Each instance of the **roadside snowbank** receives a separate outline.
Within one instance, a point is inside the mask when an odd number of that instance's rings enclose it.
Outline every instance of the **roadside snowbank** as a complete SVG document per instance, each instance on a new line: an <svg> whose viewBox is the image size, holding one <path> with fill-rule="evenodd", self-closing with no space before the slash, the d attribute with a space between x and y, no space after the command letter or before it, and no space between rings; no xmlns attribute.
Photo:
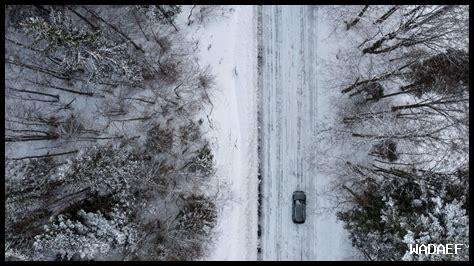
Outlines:
<svg viewBox="0 0 474 266"><path fill-rule="evenodd" d="M211 130L207 133L213 150L217 169L216 182L223 181L229 185L230 199L221 210L217 227L215 246L210 248L210 254L207 260L257 260L257 190L258 186L257 173L258 168L257 149L257 73L256 68L257 48L255 6L233 6L233 11L223 18L196 27L191 36L198 41L199 53L199 63L203 66L210 65L210 71L215 77L215 88L211 96L213 106L209 114ZM188 14L191 7L184 7L183 13Z"/></svg>

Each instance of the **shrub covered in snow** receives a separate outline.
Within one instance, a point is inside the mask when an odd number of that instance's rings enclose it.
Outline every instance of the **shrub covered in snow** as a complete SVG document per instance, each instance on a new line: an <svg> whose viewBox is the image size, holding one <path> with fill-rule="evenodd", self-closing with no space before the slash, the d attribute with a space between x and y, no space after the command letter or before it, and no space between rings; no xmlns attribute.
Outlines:
<svg viewBox="0 0 474 266"><path fill-rule="evenodd" d="M410 71L406 75L406 77L411 83L403 88L406 90L411 90L413 94L419 97L425 93L433 91L442 94L451 94L462 93L469 89L469 53L463 50L453 49L448 49L446 52L437 54L417 63L410 67Z"/></svg>
<svg viewBox="0 0 474 266"><path fill-rule="evenodd" d="M197 151L197 155L193 157L192 162L191 160L189 168L191 172L199 174L201 176L209 176L213 173L214 169L213 167L214 163L213 160L214 158L212 153L208 145L206 145Z"/></svg>
<svg viewBox="0 0 474 266"><path fill-rule="evenodd" d="M149 149L149 151L154 153L167 152L171 150L173 143L173 132L169 129L164 129L159 125L157 125L148 131L148 142L147 142Z"/></svg>
<svg viewBox="0 0 474 266"><path fill-rule="evenodd" d="M202 235L204 236L209 234L209 230L215 226L216 222L217 215L215 203L211 199L206 197L202 195L192 195L184 199L185 203L183 207L177 216L177 228L181 231L191 235Z"/></svg>

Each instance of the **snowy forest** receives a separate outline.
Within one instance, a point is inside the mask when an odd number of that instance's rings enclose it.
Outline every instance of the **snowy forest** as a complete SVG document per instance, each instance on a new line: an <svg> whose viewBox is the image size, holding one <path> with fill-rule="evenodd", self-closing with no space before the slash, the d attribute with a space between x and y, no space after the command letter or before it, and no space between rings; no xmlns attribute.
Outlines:
<svg viewBox="0 0 474 266"><path fill-rule="evenodd" d="M4 133L5 155L5 261L76 261L317 260L420 261L469 260L469 5L228 6L200 5L5 5L5 46ZM409 244L463 244L459 254L410 254ZM303 222L295 222L295 200L291 194L297 191L305 193L298 206Z"/></svg>
<svg viewBox="0 0 474 266"><path fill-rule="evenodd" d="M220 196L210 185L210 179L215 171L212 152L204 135L208 129L204 110L212 105L209 95L213 89L213 76L206 67L200 65L195 56L196 43L186 37L175 19L182 11L180 6L169 5L117 6L22 6L6 5L5 10L5 209L5 255L7 260L193 260L202 256L210 242L217 215L216 198ZM186 15L184 26L206 22L207 17L220 15L218 7L199 6Z"/></svg>
<svg viewBox="0 0 474 266"><path fill-rule="evenodd" d="M350 41L346 49L339 51L337 55L339 63L331 66L331 70L342 75L332 82L337 85L345 102L338 107L339 124L330 131L341 139L350 139L350 149L359 151L360 157L342 162L338 165L339 176L333 187L338 191L339 220L344 221L353 245L369 260L469 260L469 36L469 11L467 6L442 5L438 6L398 6L343 6L327 8L330 15L340 34L346 34ZM407 245L416 244L442 243L458 243L464 245L461 253L456 255L439 255L409 254Z"/></svg>

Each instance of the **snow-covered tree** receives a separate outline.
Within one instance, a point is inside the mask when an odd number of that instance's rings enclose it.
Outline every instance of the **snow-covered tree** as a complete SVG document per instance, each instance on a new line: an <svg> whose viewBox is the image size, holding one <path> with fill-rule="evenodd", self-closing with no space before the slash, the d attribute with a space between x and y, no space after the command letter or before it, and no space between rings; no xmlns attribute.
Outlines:
<svg viewBox="0 0 474 266"><path fill-rule="evenodd" d="M8 90L7 96L6 140L11 154L6 161L5 234L8 259L75 260L123 259L154 260L179 259L184 260L199 259L211 237L210 232L215 223L205 221L205 229L192 232L196 227L177 226L178 214L182 210L190 217L207 219L202 210L189 208L183 199L195 194L202 195L214 171L213 155L201 130L202 120L199 116L206 105L211 104L209 94L214 84L211 71L201 67L195 57L196 47L193 41L188 39L185 31L178 31L176 18L181 11L180 6L169 5L145 6L36 5L32 6L9 6L7 13L5 64ZM216 218L214 199L205 198L210 217Z"/></svg>
<svg viewBox="0 0 474 266"><path fill-rule="evenodd" d="M433 206L434 204L432 213L424 214L420 215L413 223L417 225L407 229L407 233L403 238L403 243L407 244L445 244L459 244L463 245L458 254L411 254L408 250L402 258L403 260L430 261L463 260L462 261L469 260L469 217L465 208L462 203L455 200L451 202L445 202L438 196L431 199Z"/></svg>
<svg viewBox="0 0 474 266"><path fill-rule="evenodd" d="M352 183L342 186L353 203L345 210L338 213L338 217L345 222L345 228L349 231L353 245L361 251L368 260L465 260L468 256L469 236L469 220L467 212L468 188L464 190L467 180L464 170L450 175L413 170L406 171L401 168L384 169L380 168L372 169L360 166L351 165L357 178ZM436 255L429 257L409 255L409 243L428 244L442 244L455 243L464 245L463 252L457 255L450 256Z"/></svg>
<svg viewBox="0 0 474 266"><path fill-rule="evenodd" d="M23 168L8 162L8 173L16 175L10 178L7 184L6 210L8 219L6 237L12 244L9 250L12 260L19 255L38 260L89 260L112 259L133 259L135 255L143 259L165 259L173 257L184 259L194 259L201 255L211 230L215 225L217 215L215 203L209 198L203 196L187 195L188 191L177 192L185 199L175 207L181 211L174 213L164 208L150 215L142 216L149 210L154 210L157 201L161 204L175 205L176 198L171 195L164 198L161 195L180 189L176 187L179 179L171 180L182 175L193 176L197 173L179 171L178 176L158 163L160 159L152 160L147 153L140 153L135 149L106 146L89 148L82 151L73 159L56 169L51 158L42 159L43 164L35 167L40 161L34 160ZM171 218L176 221L167 227L157 227L153 229L147 225ZM161 252L140 252L158 247L148 243L151 238L163 247ZM203 182L199 178L195 177L191 182ZM205 169L214 169L212 164ZM35 250L29 249L32 244Z"/></svg>
<svg viewBox="0 0 474 266"><path fill-rule="evenodd" d="M59 63L63 68L62 73L67 76L70 76L77 72L87 71L91 79L96 79L109 78L113 76L117 78L125 77L125 80L134 83L142 81L141 70L133 55L128 48L127 44L123 42L117 42L112 39L101 29L93 30L79 24L71 19L70 13L66 11L57 11L51 10L48 21L41 17L30 17L21 23L23 30L37 42L45 45L44 52L48 55L52 53L63 60Z"/></svg>
<svg viewBox="0 0 474 266"><path fill-rule="evenodd" d="M137 230L126 213L116 206L116 210L105 215L99 212L95 213L87 213L82 210L78 211L76 220L63 215L51 219L50 224L45 225L45 233L35 236L35 240L33 244L34 250L34 259L45 260L94 260L113 252L117 250L123 249L132 244L136 241Z"/></svg>
<svg viewBox="0 0 474 266"><path fill-rule="evenodd" d="M446 5L432 6L418 5L418 6L402 8L403 12L401 16L398 16L399 22L394 24L393 29L386 31L380 31L376 34L377 38L364 47L361 52L372 54L388 53L397 49L410 48L417 46L424 46L436 50L441 50L445 47L447 43L456 44L460 47L465 46L466 42L465 35L468 30L468 10L467 6ZM374 26L374 30L378 29Z"/></svg>

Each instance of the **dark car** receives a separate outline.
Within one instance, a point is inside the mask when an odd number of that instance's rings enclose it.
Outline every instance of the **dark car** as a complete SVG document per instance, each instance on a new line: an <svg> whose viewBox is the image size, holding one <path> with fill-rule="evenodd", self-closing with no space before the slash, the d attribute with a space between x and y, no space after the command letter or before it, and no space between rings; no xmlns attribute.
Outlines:
<svg viewBox="0 0 474 266"><path fill-rule="evenodd" d="M292 199L293 199L292 218L294 223L304 223L306 218L306 196L304 192L302 191L294 191Z"/></svg>

